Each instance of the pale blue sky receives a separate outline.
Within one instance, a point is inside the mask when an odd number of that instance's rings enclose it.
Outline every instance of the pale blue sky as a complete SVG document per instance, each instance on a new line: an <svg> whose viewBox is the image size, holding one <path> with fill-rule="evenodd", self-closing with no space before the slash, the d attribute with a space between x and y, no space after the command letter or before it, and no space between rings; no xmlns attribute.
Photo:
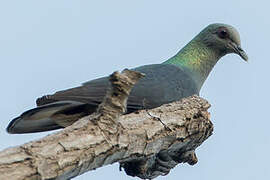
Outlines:
<svg viewBox="0 0 270 180"><path fill-rule="evenodd" d="M22 1L16 0L0 1L0 56L1 66L0 77L1 83L0 96L1 100L0 143L1 149L21 144L44 136L49 133L40 133L24 135L10 135L6 133L5 129L9 121L26 110L35 106L35 99L40 96L76 86L83 82L102 76L107 75L115 71L147 64L160 63L172 56L199 32L203 28L211 23L218 22L230 24L236 27L241 34L242 46L250 56L247 64L236 55L228 55L220 60L205 83L201 92L201 96L207 99L213 105L210 109L212 120L215 126L214 133L197 151L199 161L195 166L179 165L171 171L170 175L156 179L214 180L243 179L247 180L262 179L270 179L269 163L270 159L269 110L269 65L270 15L269 8L270 4L266 1L247 1L241 0L213 1L143 0L130 1L122 0L107 1L101 0L84 1L58 0L37 1L31 0ZM77 180L96 179L133 179L118 171L118 163L85 174L76 178Z"/></svg>

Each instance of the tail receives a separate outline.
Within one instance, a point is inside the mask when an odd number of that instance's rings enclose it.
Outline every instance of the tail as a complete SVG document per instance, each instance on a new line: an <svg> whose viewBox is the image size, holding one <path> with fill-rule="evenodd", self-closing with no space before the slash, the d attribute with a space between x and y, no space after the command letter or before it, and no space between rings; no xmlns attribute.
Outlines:
<svg viewBox="0 0 270 180"><path fill-rule="evenodd" d="M84 116L88 115L94 112L96 108L96 106L91 105L74 101L61 101L53 103L44 105L27 111L22 114L18 117L12 120L9 124L7 128L7 132L13 134L30 133L46 131L53 130L61 128L68 126L72 124L80 118Z"/></svg>

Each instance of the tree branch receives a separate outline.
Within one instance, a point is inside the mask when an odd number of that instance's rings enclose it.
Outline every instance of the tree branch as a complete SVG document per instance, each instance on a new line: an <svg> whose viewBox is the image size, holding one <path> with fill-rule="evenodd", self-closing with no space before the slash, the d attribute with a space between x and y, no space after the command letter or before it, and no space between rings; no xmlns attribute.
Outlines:
<svg viewBox="0 0 270 180"><path fill-rule="evenodd" d="M183 163L187 162L192 165L196 163L197 159L194 151L205 140L212 134L213 128L208 111L207 110L210 106L208 102L197 96L194 96L150 110L142 110L131 114L121 115L125 110L127 98L133 85L142 77L142 73L126 70L121 73L114 73L110 76L110 80L112 87L108 92L103 102L99 107L96 113L83 118L72 125L58 132L47 136L39 140L33 141L20 146L6 149L0 152L0 179L28 179L32 180L37 179L69 179L91 170L110 164L117 162L123 167L128 175L135 176L146 179L151 179L161 175L166 175L174 167L179 163Z"/></svg>

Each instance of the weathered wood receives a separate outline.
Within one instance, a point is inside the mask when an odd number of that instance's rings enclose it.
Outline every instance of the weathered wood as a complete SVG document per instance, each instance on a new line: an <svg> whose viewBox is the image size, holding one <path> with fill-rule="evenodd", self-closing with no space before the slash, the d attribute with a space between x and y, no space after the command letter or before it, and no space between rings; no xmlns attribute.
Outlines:
<svg viewBox="0 0 270 180"><path fill-rule="evenodd" d="M152 179L160 175L167 175L173 167L180 163L188 163L193 166L198 161L194 150L205 141L213 132L213 126L210 120L210 114L206 111L210 106L208 102L197 96L193 96L177 102L171 103L149 111L140 111L138 115L134 116L134 114L126 115L123 120L121 120L131 136L142 136L134 138L133 142L137 142L134 144L129 144L129 150L126 155L127 158L123 160L119 160L121 167L123 167L128 175L133 176L137 176L143 179ZM132 142L132 138L130 138L128 142ZM132 152L134 148L137 152ZM138 131L138 133L132 131Z"/></svg>
<svg viewBox="0 0 270 180"><path fill-rule="evenodd" d="M194 150L205 140L212 134L213 127L207 110L210 106L208 102L197 96L190 97L185 99L150 110L142 110L132 114L120 115L124 112L127 98L132 87L142 75L133 71L125 70L122 74L118 73L114 73L110 79L113 88L108 93L104 101L99 107L97 112L78 121L71 126L38 140L16 147L6 149L0 152L0 179L69 179L91 170L113 163L119 162L128 175L151 179L160 175L166 175L173 167L182 162L187 162L193 165L197 160Z"/></svg>

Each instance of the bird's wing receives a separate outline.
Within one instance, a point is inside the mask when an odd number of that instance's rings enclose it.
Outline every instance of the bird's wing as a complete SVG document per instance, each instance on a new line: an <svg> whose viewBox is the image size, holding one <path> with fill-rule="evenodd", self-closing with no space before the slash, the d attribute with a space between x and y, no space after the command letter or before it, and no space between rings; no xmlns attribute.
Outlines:
<svg viewBox="0 0 270 180"><path fill-rule="evenodd" d="M180 69L175 66L171 65L161 64L152 65L142 66L138 68L134 69L147 75L143 78L134 86L128 99L127 105L128 111L132 111L140 109L149 108L153 108L165 103L171 102L193 94L197 94L197 90L189 76ZM37 104L38 106L58 101L75 101L89 104L93 105L97 105L101 103L105 95L108 88L110 87L108 77L105 77L87 82L78 87L62 91L57 92L52 95L48 95L37 99Z"/></svg>
<svg viewBox="0 0 270 180"><path fill-rule="evenodd" d="M97 106L101 103L105 96L108 88L110 87L109 85L109 81L107 77L103 77L105 78L102 78L91 81L85 83L81 86L57 92L56 93L51 95L47 95L37 99L36 102L37 106L41 106L47 104L53 103L59 101L74 101L93 105ZM147 102L147 106L144 98L140 92L140 89L146 84L144 83L140 85L135 89L139 89L138 93L131 93L131 94L128 99L128 103L127 107L129 111L132 111L145 108L143 107L145 106L150 107L154 106L149 102Z"/></svg>
<svg viewBox="0 0 270 180"><path fill-rule="evenodd" d="M98 105L103 99L109 86L109 81L107 77L97 79L86 83L81 86L61 91L59 91L51 95L49 95L43 96L37 99L36 102L37 106L39 106L47 104L58 101L64 101L70 99L68 100L74 101L91 104L96 105Z"/></svg>

